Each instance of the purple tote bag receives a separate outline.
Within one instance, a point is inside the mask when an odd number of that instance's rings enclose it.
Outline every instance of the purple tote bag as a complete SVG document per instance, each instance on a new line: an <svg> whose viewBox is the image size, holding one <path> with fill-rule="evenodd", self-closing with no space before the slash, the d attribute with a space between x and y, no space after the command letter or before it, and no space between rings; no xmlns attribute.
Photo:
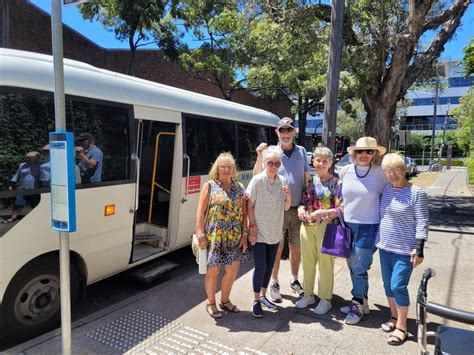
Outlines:
<svg viewBox="0 0 474 355"><path fill-rule="evenodd" d="M350 257L351 245L351 232L349 228L345 226L344 220L340 213L340 211L337 207L336 210L337 214L340 224L335 224L331 223L327 224L326 230L324 236L321 249L321 253L344 258L348 259Z"/></svg>

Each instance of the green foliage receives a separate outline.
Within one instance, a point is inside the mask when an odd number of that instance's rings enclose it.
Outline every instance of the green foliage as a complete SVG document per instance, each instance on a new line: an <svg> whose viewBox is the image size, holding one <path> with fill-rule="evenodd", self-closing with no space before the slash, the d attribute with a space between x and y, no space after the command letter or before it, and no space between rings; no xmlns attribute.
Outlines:
<svg viewBox="0 0 474 355"><path fill-rule="evenodd" d="M465 96L461 98L460 105L452 112L458 121L458 127L455 138L457 144L462 151L465 156L467 156L470 150L474 150L474 89L472 86Z"/></svg>
<svg viewBox="0 0 474 355"><path fill-rule="evenodd" d="M471 187L472 188L474 189L474 155L472 152L471 155L468 161L468 180Z"/></svg>
<svg viewBox="0 0 474 355"><path fill-rule="evenodd" d="M350 137L351 143L355 143L358 138L364 136L365 116L365 111L362 102L359 100L346 100L341 103L342 110L339 110L337 114L337 125L339 134L345 137Z"/></svg>
<svg viewBox="0 0 474 355"><path fill-rule="evenodd" d="M153 43L157 44L171 59L177 57L182 34L177 30L175 18L173 17L174 1L168 0L95 0L81 5L80 10L83 18L92 21L99 21L109 31L113 32L118 40L122 41L128 41L131 51L131 59L129 73L133 75L133 68L134 52L138 47L147 45Z"/></svg>
<svg viewBox="0 0 474 355"><path fill-rule="evenodd" d="M463 66L464 73L466 78L470 76L472 74L474 74L474 38L472 38L469 44L463 49L464 53Z"/></svg>

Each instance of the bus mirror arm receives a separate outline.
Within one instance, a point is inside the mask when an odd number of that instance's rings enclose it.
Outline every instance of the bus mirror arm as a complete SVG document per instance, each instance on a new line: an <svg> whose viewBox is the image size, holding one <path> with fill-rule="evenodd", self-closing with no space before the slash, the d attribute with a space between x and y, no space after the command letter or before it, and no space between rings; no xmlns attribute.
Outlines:
<svg viewBox="0 0 474 355"><path fill-rule="evenodd" d="M137 212L138 208L139 192L140 172L140 159L138 155L134 153L131 156L131 161L135 161L136 175L135 192L134 201L134 205L128 212L133 213Z"/></svg>
<svg viewBox="0 0 474 355"><path fill-rule="evenodd" d="M183 158L187 160L186 177L186 181L185 192L184 196L181 201L183 203L185 203L188 199L189 187L189 183L190 165L190 158L186 153L185 155L184 153Z"/></svg>

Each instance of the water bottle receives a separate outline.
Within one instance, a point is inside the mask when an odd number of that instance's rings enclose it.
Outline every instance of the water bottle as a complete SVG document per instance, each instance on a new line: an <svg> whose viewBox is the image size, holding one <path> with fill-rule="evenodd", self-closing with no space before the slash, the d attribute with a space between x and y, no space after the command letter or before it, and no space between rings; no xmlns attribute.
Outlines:
<svg viewBox="0 0 474 355"><path fill-rule="evenodd" d="M199 254L198 258L199 262L199 274L206 274L207 272L207 250L202 248L199 249Z"/></svg>

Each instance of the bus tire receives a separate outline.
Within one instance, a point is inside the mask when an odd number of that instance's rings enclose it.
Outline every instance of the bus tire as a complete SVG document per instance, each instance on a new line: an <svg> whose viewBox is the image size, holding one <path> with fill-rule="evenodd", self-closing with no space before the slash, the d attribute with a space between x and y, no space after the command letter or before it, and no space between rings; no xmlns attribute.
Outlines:
<svg viewBox="0 0 474 355"><path fill-rule="evenodd" d="M55 328L60 324L60 298L59 287L60 283L59 272L59 261L57 257L45 257L33 261L23 267L15 276L10 283L6 291L1 307L0 327L2 336L8 339L21 340L32 338ZM71 278L71 295L72 301L77 299L79 288L79 279L77 271L73 264L70 268Z"/></svg>

